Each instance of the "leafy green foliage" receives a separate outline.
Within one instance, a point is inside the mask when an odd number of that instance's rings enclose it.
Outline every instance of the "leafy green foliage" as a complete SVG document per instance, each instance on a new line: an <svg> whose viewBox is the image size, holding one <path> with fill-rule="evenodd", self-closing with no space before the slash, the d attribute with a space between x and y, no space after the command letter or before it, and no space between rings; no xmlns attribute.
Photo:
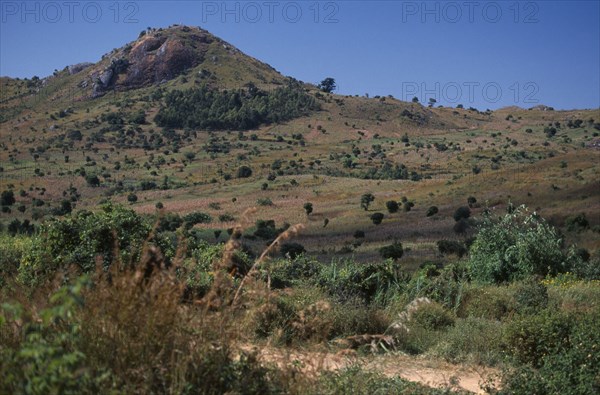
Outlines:
<svg viewBox="0 0 600 395"><path fill-rule="evenodd" d="M527 214L525 207L520 207L496 221L486 217L470 250L469 270L473 279L485 283L500 283L523 279L531 275L553 275L569 270L574 257L562 251L562 240L554 229L535 213Z"/></svg>
<svg viewBox="0 0 600 395"><path fill-rule="evenodd" d="M94 270L96 265L96 257L100 257L100 261L107 267L114 259L119 259L124 262L128 262L138 256L142 243L150 232L150 226L144 219L131 210L118 206L106 205L98 212L79 211L74 215L61 220L53 219L43 224L38 235L34 236L32 248L25 253L19 268L19 278L24 284L33 285L41 282L57 270L72 265L79 267L83 272L89 272ZM118 249L119 257L114 255Z"/></svg>
<svg viewBox="0 0 600 395"><path fill-rule="evenodd" d="M261 125L287 121L294 118L305 115L318 108L314 98L305 93L301 87L291 83L288 87L278 88L270 92L255 90L216 91L205 87L183 91L172 91L165 96L165 106L160 109L154 120L159 126L177 128L189 128L211 130L247 130L255 128Z"/></svg>

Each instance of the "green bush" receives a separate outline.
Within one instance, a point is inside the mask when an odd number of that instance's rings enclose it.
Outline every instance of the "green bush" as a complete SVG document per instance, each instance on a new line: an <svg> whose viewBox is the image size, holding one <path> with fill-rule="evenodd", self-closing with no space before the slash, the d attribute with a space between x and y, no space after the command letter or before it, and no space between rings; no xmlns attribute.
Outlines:
<svg viewBox="0 0 600 395"><path fill-rule="evenodd" d="M467 317L469 318L456 320L454 326L450 328L442 336L440 343L435 346L434 353L452 363L473 363L471 364L494 366L502 361L502 324L497 321L474 317Z"/></svg>
<svg viewBox="0 0 600 395"><path fill-rule="evenodd" d="M515 299L518 311L525 314L534 314L546 308L548 304L548 294L547 287L535 278L531 277L516 285L515 294Z"/></svg>
<svg viewBox="0 0 600 395"><path fill-rule="evenodd" d="M436 242L439 252L443 255L455 254L460 258L467 253L467 249L459 242L452 240L440 240Z"/></svg>
<svg viewBox="0 0 600 395"><path fill-rule="evenodd" d="M532 275L554 275L568 270L574 260L572 254L566 254L562 249L562 240L554 229L536 214L527 214L525 207L520 207L496 221L486 217L470 250L469 267L470 273L473 279L484 283L499 283L520 280Z"/></svg>
<svg viewBox="0 0 600 395"><path fill-rule="evenodd" d="M52 219L42 225L38 235L34 236L31 248L25 252L19 268L19 280L27 285L34 285L42 282L58 270L73 265L77 266L84 272L89 272L95 269L98 256L104 266L108 266L113 260L118 259L126 264L135 261L139 256L142 244L149 234L151 228L148 222L131 210L118 206L106 205L98 212L80 211L63 219ZM115 256L115 251L119 251L119 257Z"/></svg>
<svg viewBox="0 0 600 395"><path fill-rule="evenodd" d="M411 320L417 325L428 330L442 330L454 324L454 318L444 307L434 301L433 303L422 304L417 310L413 312Z"/></svg>
<svg viewBox="0 0 600 395"><path fill-rule="evenodd" d="M507 371L503 374L501 394L519 394L523 393L585 395L600 392L600 354L596 351L600 345L600 314L596 313L575 317L557 313L548 313L520 321L508 333L516 338L508 343L515 348L510 349L524 365ZM519 341L523 341L522 349L517 351Z"/></svg>
<svg viewBox="0 0 600 395"><path fill-rule="evenodd" d="M404 252L402 244L399 242L394 242L393 244L380 248L379 252L382 258L387 259L391 259L395 261L396 261L402 257Z"/></svg>
<svg viewBox="0 0 600 395"><path fill-rule="evenodd" d="M498 286L470 284L464 288L460 305L457 311L458 316L464 318L472 317L493 320L503 320L511 316L516 310L516 303L514 299L514 289L507 286Z"/></svg>
<svg viewBox="0 0 600 395"><path fill-rule="evenodd" d="M25 253L27 251L31 248L32 240L29 236L20 236L10 237L5 234L0 234L0 288L6 285L8 280L12 279L17 275L21 259Z"/></svg>
<svg viewBox="0 0 600 395"><path fill-rule="evenodd" d="M528 364L536 368L542 367L546 355L559 353L571 346L569 339L570 332L574 317L559 311L554 311L546 310L537 315L530 315L518 317L508 323L504 335L505 347L509 355L513 356L518 363L523 364Z"/></svg>
<svg viewBox="0 0 600 395"><path fill-rule="evenodd" d="M315 281L316 285L320 286L328 293L337 300L343 301L352 299L358 297L368 303L375 299L377 295L382 295L391 290L396 289L399 279L399 268L393 261L389 260L379 263L357 263L350 259L333 261L328 265L324 265Z"/></svg>
<svg viewBox="0 0 600 395"><path fill-rule="evenodd" d="M458 222L462 219L467 219L471 216L471 211L469 207L467 206L462 206L457 209L453 215L454 220Z"/></svg>

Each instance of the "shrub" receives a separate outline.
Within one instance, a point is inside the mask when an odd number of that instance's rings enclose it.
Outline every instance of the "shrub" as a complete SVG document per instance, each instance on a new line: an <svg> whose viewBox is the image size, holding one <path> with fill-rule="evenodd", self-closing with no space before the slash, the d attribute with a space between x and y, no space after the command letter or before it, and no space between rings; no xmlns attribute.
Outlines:
<svg viewBox="0 0 600 395"><path fill-rule="evenodd" d="M34 285L42 282L47 278L53 275L57 270L66 268L71 265L78 267L84 272L89 272L94 270L96 266L96 257L100 257L100 261L106 266L110 265L113 260L118 258L122 262L128 263L139 256L142 241L146 239L150 231L150 225L141 217L131 210L118 206L106 205L98 212L80 211L73 215L61 220L53 219L41 225L40 233L33 238L32 248L26 251L19 268L19 280L28 285ZM116 247L118 247L119 256L115 257Z"/></svg>
<svg viewBox="0 0 600 395"><path fill-rule="evenodd" d="M469 363L479 365L495 365L502 361L502 324L498 321L474 317L469 317L465 319L459 319L453 324L443 336L439 344L435 346L433 353L443 358L452 363Z"/></svg>
<svg viewBox="0 0 600 395"><path fill-rule="evenodd" d="M354 262L353 260L348 259L344 260L334 261L322 268L318 276L315 280L316 285L320 286L329 294L340 301L347 301L357 297L368 303L375 299L378 294L382 295L389 290L394 289L398 283L399 279L399 274L398 267L390 260L378 263L367 263L363 264Z"/></svg>
<svg viewBox="0 0 600 395"><path fill-rule="evenodd" d="M364 238L365 236L365 232L361 230L356 230L353 235L353 237L357 239L360 238Z"/></svg>
<svg viewBox="0 0 600 395"><path fill-rule="evenodd" d="M306 202L303 207L305 211L307 216L309 216L313 211L313 204L309 202Z"/></svg>
<svg viewBox="0 0 600 395"><path fill-rule="evenodd" d="M399 210L399 206L398 202L391 200L386 202L386 207L389 213L395 213Z"/></svg>
<svg viewBox="0 0 600 395"><path fill-rule="evenodd" d="M16 201L15 197L14 196L14 192L11 190L6 190L1 193L0 198L0 205L3 206L9 206L13 205Z"/></svg>
<svg viewBox="0 0 600 395"><path fill-rule="evenodd" d="M477 199L475 197L471 196L467 198L468 207L473 208L476 203L477 203Z"/></svg>
<svg viewBox="0 0 600 395"><path fill-rule="evenodd" d="M269 198L260 198L258 199L257 200L257 204L259 204L261 206L272 206L273 204L272 200Z"/></svg>
<svg viewBox="0 0 600 395"><path fill-rule="evenodd" d="M445 309L439 304L435 302L422 304L417 310L415 310L412 314L411 320L417 325L428 330L442 330L454 324L454 317Z"/></svg>
<svg viewBox="0 0 600 395"><path fill-rule="evenodd" d="M516 304L514 298L514 289L507 286L495 286L487 285L483 286L474 284L469 284L463 291L459 306L457 310L457 315L462 318L472 317L497 321L503 320L512 315L516 309Z"/></svg>
<svg viewBox="0 0 600 395"><path fill-rule="evenodd" d="M575 216L571 216L566 219L565 223L567 230L573 232L573 231L578 232L586 230L590 228L589 223L584 213L581 213Z"/></svg>
<svg viewBox="0 0 600 395"><path fill-rule="evenodd" d="M453 225L453 230L456 234L463 235L470 229L470 225L469 221L463 218L459 220Z"/></svg>
<svg viewBox="0 0 600 395"><path fill-rule="evenodd" d="M436 242L439 252L443 255L455 254L460 258L465 255L467 251L465 247L459 242L451 240L440 240Z"/></svg>
<svg viewBox="0 0 600 395"><path fill-rule="evenodd" d="M426 216L429 217L430 217L438 213L439 211L437 207L438 206L433 206L429 207L426 213Z"/></svg>
<svg viewBox="0 0 600 395"><path fill-rule="evenodd" d="M486 283L499 283L523 279L531 275L554 275L568 270L573 259L562 251L561 247L562 241L553 227L549 226L543 219L536 214L527 214L525 207L521 207L495 221L487 217L481 227L475 241L470 249L469 270L474 280Z"/></svg>
<svg viewBox="0 0 600 395"><path fill-rule="evenodd" d="M288 256L292 259L295 259L302 254L306 252L305 248L301 244L294 242L286 242L288 243L283 243L280 248L280 251L283 256Z"/></svg>
<svg viewBox="0 0 600 395"><path fill-rule="evenodd" d="M237 171L237 177L240 178L246 178L251 177L253 172L251 168L249 166L243 165L245 166L240 166Z"/></svg>
<svg viewBox="0 0 600 395"><path fill-rule="evenodd" d="M517 285L515 292L515 298L518 311L525 314L534 314L546 308L548 304L548 292L546 286L532 276Z"/></svg>
<svg viewBox="0 0 600 395"><path fill-rule="evenodd" d="M384 216L384 214L382 213L377 212L370 215L370 219L372 220L373 224L378 225L382 223Z"/></svg>
<svg viewBox="0 0 600 395"><path fill-rule="evenodd" d="M127 201L133 204L138 201L138 196L136 194L132 193L129 193L127 197Z"/></svg>
<svg viewBox="0 0 600 395"><path fill-rule="evenodd" d="M465 206L462 206L457 209L453 215L454 220L458 222L462 219L466 219L470 217L471 213L471 211L469 207Z"/></svg>
<svg viewBox="0 0 600 395"><path fill-rule="evenodd" d="M212 222L212 218L209 214L202 212L199 211L195 212L189 213L183 216L183 220L186 224L186 229L191 229L194 225L199 224L207 224Z"/></svg>
<svg viewBox="0 0 600 395"><path fill-rule="evenodd" d="M368 208L369 206L375 199L374 195L370 193L366 193L361 196L360 206L366 211L368 211Z"/></svg>
<svg viewBox="0 0 600 395"><path fill-rule="evenodd" d="M396 261L401 258L404 252L402 244L399 242L394 242L393 244L380 248L379 252L382 258L387 259L391 259L395 261Z"/></svg>

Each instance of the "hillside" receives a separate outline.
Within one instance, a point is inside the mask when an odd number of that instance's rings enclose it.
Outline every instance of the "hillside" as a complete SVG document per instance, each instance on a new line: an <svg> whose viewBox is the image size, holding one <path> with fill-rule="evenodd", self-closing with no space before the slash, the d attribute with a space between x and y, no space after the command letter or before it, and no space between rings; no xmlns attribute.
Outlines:
<svg viewBox="0 0 600 395"><path fill-rule="evenodd" d="M70 65L48 77L26 79L0 78L0 300L0 374L9 379L0 384L0 392L14 393L34 380L40 393L187 393L201 387L208 393L415 393L460 393L482 391L498 394L548 393L567 384L578 395L599 389L598 328L600 264L600 109L559 111L548 107L488 109L437 107L385 97L339 95L282 74L201 28L175 25L168 28L143 30L135 40L103 56L98 62Z"/></svg>
<svg viewBox="0 0 600 395"><path fill-rule="evenodd" d="M77 208L92 208L105 199L127 203L127 196L135 191L139 201L132 206L140 212L151 213L159 200L176 213L202 209L217 217L224 213L235 218L259 200L270 199L274 204L261 207L262 215L280 222L305 220L302 205L310 200L316 209L308 219L312 225L302 238L311 252L321 256L347 250L365 260L396 232L415 244L415 250L425 248L452 225L452 220L426 219L424 213L433 205L439 207L442 218L472 195L483 208L523 202L540 210L561 225L566 217L559 208L569 206L569 212L583 212L598 226L597 181L599 110L552 111L542 105L528 110L515 107L491 111L457 108L432 108L387 97L370 98L322 93L313 85L301 83L283 75L200 28L174 26L143 31L138 39L103 56L99 63L70 66L48 78L25 80L2 78L0 157L4 184L20 192L12 212L1 214L5 226L12 218L40 220L60 204L71 187L77 189ZM369 210L386 212L385 201L404 197L416 203L410 212L388 215L381 226L370 225L369 214L359 210L360 195L372 191L377 198ZM197 92L219 92L219 101L231 103L220 111L199 102L194 109L182 110L192 98L168 99L172 92ZM351 236L355 230L368 230L369 237L357 248ZM237 178L237 169L243 165L253 169L249 178ZM291 89L278 105L273 91ZM580 241L587 248L598 248L598 242L585 239ZM290 93L306 103L290 105ZM156 125L182 125L186 122L193 127L177 128ZM205 131L192 125L215 125ZM211 202L220 205L220 211L209 208ZM213 93L201 100L218 100ZM169 99L174 107L166 118ZM416 219L421 224L416 232L412 224ZM317 240L327 237L327 248ZM227 222L210 226L228 228Z"/></svg>

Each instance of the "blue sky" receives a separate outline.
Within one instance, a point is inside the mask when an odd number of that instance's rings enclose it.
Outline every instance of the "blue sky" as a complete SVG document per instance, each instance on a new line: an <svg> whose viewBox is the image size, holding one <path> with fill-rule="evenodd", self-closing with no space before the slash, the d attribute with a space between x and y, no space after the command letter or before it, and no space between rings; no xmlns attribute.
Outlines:
<svg viewBox="0 0 600 395"><path fill-rule="evenodd" d="M147 27L165 27L175 23L200 26L229 42L248 54L270 64L282 73L304 81L316 83L328 76L336 78L340 94L392 95L404 100L417 96L424 102L433 96L439 104L454 106L461 104L482 109L516 105L523 107L545 104L559 109L600 108L600 1L409 1L198 1L20 1L1 1L0 6L0 75L15 77L45 76L68 65L84 61L97 61L107 52L137 38L139 32Z"/></svg>

